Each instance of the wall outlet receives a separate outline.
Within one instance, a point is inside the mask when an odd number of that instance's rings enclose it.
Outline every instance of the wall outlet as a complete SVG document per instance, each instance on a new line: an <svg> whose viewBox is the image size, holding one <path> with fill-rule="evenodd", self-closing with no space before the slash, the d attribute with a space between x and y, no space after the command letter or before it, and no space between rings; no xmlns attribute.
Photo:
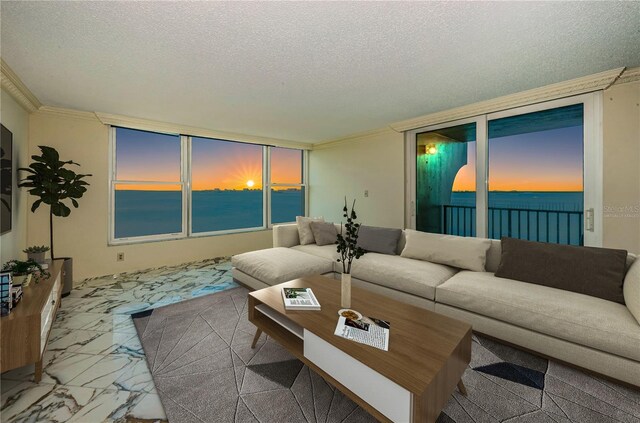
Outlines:
<svg viewBox="0 0 640 423"><path fill-rule="evenodd" d="M368 197L369 196L369 192L370 191L366 190L364 192L364 197Z"/></svg>
<svg viewBox="0 0 640 423"><path fill-rule="evenodd" d="M124 252L121 252L117 253L117 261L124 261L125 259Z"/></svg>

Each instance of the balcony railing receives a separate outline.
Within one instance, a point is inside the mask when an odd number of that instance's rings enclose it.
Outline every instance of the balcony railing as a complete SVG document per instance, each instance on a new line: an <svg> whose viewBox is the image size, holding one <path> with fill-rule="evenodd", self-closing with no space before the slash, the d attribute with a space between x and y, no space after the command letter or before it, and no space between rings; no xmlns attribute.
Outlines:
<svg viewBox="0 0 640 423"><path fill-rule="evenodd" d="M583 225L583 211L544 210L494 207L488 207L488 237L496 239L505 236L534 241L574 245L583 245L584 238ZM446 234L465 236L475 236L475 221L476 217L475 206L463 206L443 205L442 210L442 227Z"/></svg>

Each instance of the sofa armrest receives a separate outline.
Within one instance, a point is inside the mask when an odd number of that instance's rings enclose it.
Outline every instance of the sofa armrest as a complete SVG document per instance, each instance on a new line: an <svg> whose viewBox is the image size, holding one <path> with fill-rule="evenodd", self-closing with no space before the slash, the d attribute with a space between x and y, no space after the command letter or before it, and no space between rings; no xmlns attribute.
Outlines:
<svg viewBox="0 0 640 423"><path fill-rule="evenodd" d="M626 306L638 322L640 325L640 258L635 258L626 274L623 285L623 292Z"/></svg>
<svg viewBox="0 0 640 423"><path fill-rule="evenodd" d="M297 224L287 224L277 225L273 226L272 237L273 235L273 247L292 247L300 244L297 226Z"/></svg>

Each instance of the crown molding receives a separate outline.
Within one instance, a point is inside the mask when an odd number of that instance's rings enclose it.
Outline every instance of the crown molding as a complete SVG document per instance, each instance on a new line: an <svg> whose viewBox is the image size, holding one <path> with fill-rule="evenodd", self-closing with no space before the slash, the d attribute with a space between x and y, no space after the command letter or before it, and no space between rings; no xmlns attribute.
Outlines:
<svg viewBox="0 0 640 423"><path fill-rule="evenodd" d="M367 131L357 133L334 139L319 142L313 144L313 150L320 150L335 147L348 142L358 141L359 140L375 136L387 134L389 135L394 134L398 135L398 132L389 127L384 127L378 129Z"/></svg>
<svg viewBox="0 0 640 423"><path fill-rule="evenodd" d="M95 114L100 121L106 125L125 127L135 129L174 134L178 134L243 142L247 143L308 150L312 148L311 144L307 143L264 137L221 131L151 120L120 115L97 112Z"/></svg>
<svg viewBox="0 0 640 423"><path fill-rule="evenodd" d="M634 68L627 68L619 77L613 84L616 85L631 82L640 81L640 67L636 67Z"/></svg>
<svg viewBox="0 0 640 423"><path fill-rule="evenodd" d="M580 94L606 89L619 79L625 68L623 67L546 86L467 105L394 123L389 126L398 132L406 131L423 127L494 112Z"/></svg>
<svg viewBox="0 0 640 423"><path fill-rule="evenodd" d="M95 113L77 110L51 106L41 106L36 113L43 115L50 115L54 116L67 118L87 120L89 121L100 122Z"/></svg>
<svg viewBox="0 0 640 423"><path fill-rule="evenodd" d="M33 94L12 69L8 66L4 60L0 58L1 87L5 90L26 110L30 112L33 112L39 109L42 105L35 95Z"/></svg>

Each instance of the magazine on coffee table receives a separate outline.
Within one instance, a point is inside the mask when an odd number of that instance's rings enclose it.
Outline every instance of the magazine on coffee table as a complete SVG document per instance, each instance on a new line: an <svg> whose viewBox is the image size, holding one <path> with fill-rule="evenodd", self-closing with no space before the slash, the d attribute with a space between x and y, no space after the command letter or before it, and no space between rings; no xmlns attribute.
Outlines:
<svg viewBox="0 0 640 423"><path fill-rule="evenodd" d="M310 288L282 288L282 294L284 305L286 310L321 310L321 306Z"/></svg>
<svg viewBox="0 0 640 423"><path fill-rule="evenodd" d="M355 320L340 316L336 329L334 333L336 335L356 342L365 344L388 352L390 323L376 318L368 317L364 317L359 320Z"/></svg>

